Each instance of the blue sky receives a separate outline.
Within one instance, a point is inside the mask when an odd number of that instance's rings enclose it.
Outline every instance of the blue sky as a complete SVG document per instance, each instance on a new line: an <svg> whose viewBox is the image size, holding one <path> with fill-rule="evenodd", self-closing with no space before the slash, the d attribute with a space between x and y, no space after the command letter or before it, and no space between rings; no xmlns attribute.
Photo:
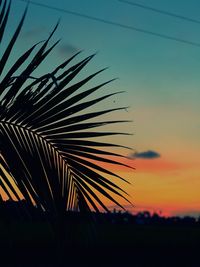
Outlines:
<svg viewBox="0 0 200 267"><path fill-rule="evenodd" d="M116 77L120 78L106 88L111 91L126 90L125 94L114 99L114 104L131 106L128 112L119 116L134 120L132 124L127 125L125 129L135 133L132 137L120 140L120 142L133 147L139 153L151 150L162 155L157 159L136 159L133 164L138 171L134 174L134 182L135 188L130 188L130 194L134 193L133 202L139 207L151 207L155 210L159 209L166 211L179 213L183 212L195 212L200 209L200 171L198 170L200 154L200 110L199 106L200 94L200 47L165 39L99 22L30 4L24 28L13 58L19 56L24 49L28 49L32 44L46 38L57 21L61 18L60 26L55 35L54 40L62 38L61 43L47 61L35 75L48 71L78 50L84 50L80 59L85 56L98 51L97 55L83 73L84 76L101 68L109 66L108 70L97 78L95 83L101 82ZM107 20L190 41L200 43L200 25L161 14L156 13L115 0L37 0L36 2ZM200 2L196 0L156 0L146 1L137 0L138 3L196 19L200 19L199 11L200 7ZM26 5L23 1L14 0L12 6L12 13L13 19L10 25L10 30L14 28ZM172 208L174 201L177 209ZM164 169L159 167L164 165ZM149 194L149 199L145 194ZM165 193L166 198L162 198ZM167 175L166 179L162 178Z"/></svg>

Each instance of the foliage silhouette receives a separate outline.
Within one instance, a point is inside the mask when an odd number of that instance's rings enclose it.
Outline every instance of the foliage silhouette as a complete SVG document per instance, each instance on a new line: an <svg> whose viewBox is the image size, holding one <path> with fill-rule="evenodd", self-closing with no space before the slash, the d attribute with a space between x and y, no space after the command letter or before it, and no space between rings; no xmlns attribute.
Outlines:
<svg viewBox="0 0 200 267"><path fill-rule="evenodd" d="M63 240L64 253L63 262L59 265L56 253L56 243L55 236L53 235L46 219L37 207L32 207L32 213L35 214L31 220L26 217L16 216L20 210L23 215L23 209L26 204L26 201L4 201L0 207L0 224L1 228L0 235L1 267L5 261L7 266L86 266L162 266L199 266L200 226L200 219L189 217L162 217L157 214L151 214L148 212L141 212L134 215L127 212L92 213L96 221L95 227L98 233L98 238L92 242L85 246L85 236L81 229L86 222L82 212L66 212L66 216L64 222L65 229L72 229L77 228L75 232L71 231L67 239ZM9 255L12 250L12 257ZM70 237L72 242L69 242Z"/></svg>
<svg viewBox="0 0 200 267"><path fill-rule="evenodd" d="M107 169L103 168L99 162L128 166L110 157L124 157L104 149L113 147L126 148L121 145L97 141L92 138L122 134L127 135L128 133L100 131L89 131L98 127L118 123L123 123L128 121L96 121L97 117L126 108L122 107L96 111L88 111L89 108L106 99L122 92L110 93L90 100L88 97L112 81L111 80L91 88L81 91L82 87L105 69L99 71L88 76L82 80L71 85L72 81L94 56L94 54L71 66L71 62L80 52L74 55L55 68L51 73L47 73L37 78L33 78L33 73L48 56L60 41L48 45L59 24L56 25L47 40L34 45L26 51L11 65L9 59L21 31L26 15L26 9L10 41L2 52L2 43L10 11L11 1L3 0L0 4L0 44L1 48L0 67L0 157L0 185L5 194L11 199L15 198L20 201L21 195L31 205L35 205L45 211L56 216L60 216L68 210L89 211L93 209L99 212L99 205L108 212L108 209L101 199L102 195L117 205L123 207L114 197L118 196L129 202L126 192L105 176L110 175L125 182L128 182L118 175ZM4 72L7 66L8 71Z"/></svg>

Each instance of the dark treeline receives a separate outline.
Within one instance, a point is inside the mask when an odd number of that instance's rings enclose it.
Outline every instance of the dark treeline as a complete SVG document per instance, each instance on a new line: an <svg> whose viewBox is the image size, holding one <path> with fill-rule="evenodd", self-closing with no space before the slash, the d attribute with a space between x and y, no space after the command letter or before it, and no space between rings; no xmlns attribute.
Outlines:
<svg viewBox="0 0 200 267"><path fill-rule="evenodd" d="M200 226L200 214L198 218L190 216L172 216L168 217L162 216L156 213L150 213L149 211L139 212L134 215L128 212L118 211L114 209L113 212L107 213L94 213L90 214L94 220L98 223L98 222L102 222L112 224L124 224L147 225L157 225L196 226ZM48 220L50 215L46 212L33 206L29 206L25 200L20 201L12 201L8 200L6 201L0 200L0 220L9 220L13 221L18 220L28 220L35 221L40 220L40 221L44 220ZM71 217L77 217L81 216L79 212L66 212L66 216Z"/></svg>
<svg viewBox="0 0 200 267"><path fill-rule="evenodd" d="M6 266L122 266L135 266L139 267L148 266L184 266L195 267L200 266L199 258L200 238L200 218L186 217L171 217L167 218L154 214L148 212L144 212L132 215L127 212L95 213L66 212L63 220L64 230L61 234L62 244L58 244L50 223L53 218L47 213L34 207L29 207L25 201L17 202L8 201L4 202L2 201L0 207L0 240L1 262L5 264L11 264Z"/></svg>

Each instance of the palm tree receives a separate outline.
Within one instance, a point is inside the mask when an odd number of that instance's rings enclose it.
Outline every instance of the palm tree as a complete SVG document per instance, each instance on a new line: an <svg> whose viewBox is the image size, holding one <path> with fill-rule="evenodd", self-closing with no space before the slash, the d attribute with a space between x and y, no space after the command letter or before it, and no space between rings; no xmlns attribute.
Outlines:
<svg viewBox="0 0 200 267"><path fill-rule="evenodd" d="M106 149L112 147L125 148L121 145L96 141L96 137L110 136L124 133L101 131L96 131L97 127L118 123L127 122L118 120L104 121L97 121L98 117L113 112L127 108L122 107L90 112L88 108L92 107L98 103L121 92L111 93L90 100L88 97L112 81L111 80L91 88L81 91L82 87L105 69L99 71L88 76L84 79L71 85L72 81L94 56L92 55L73 65L70 65L79 53L74 55L55 68L52 72L35 78L33 73L60 41L57 41L49 46L52 37L58 26L58 23L46 41L38 43L27 50L11 65L5 74L5 69L10 64L9 59L22 28L26 14L26 9L11 39L3 51L2 44L12 1L0 0L0 44L1 48L0 65L0 174L0 186L4 192L10 199L14 198L18 200L22 197L31 205L35 205L47 212L59 216L68 210L90 211L92 209L99 212L99 206L108 212L108 209L101 199L102 195L117 205L122 207L120 203L116 200L115 196L128 200L125 191L106 177L110 175L127 183L123 178L109 170L102 167L100 163L108 163L116 165L128 166L111 158L123 156Z"/></svg>

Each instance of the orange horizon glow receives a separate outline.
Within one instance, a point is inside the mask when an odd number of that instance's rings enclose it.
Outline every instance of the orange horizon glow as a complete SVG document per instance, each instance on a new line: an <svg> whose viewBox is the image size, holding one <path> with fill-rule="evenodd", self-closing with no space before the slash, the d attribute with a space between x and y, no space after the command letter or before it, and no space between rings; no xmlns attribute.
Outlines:
<svg viewBox="0 0 200 267"><path fill-rule="evenodd" d="M187 214L190 215L200 213L199 193L200 191L200 180L198 177L198 164L193 164L189 162L185 164L182 162L171 161L163 158L151 159L153 160L144 159L116 158L115 156L115 160L130 166L136 170L122 166L103 163L98 164L103 167L110 170L124 178L132 184L129 185L122 181L118 178L108 177L110 179L123 189L129 194L129 200L133 203L134 207L130 205L124 200L116 195L115 199L124 206L126 210L134 214L138 212L148 211L151 213L156 213L166 217L170 216ZM106 199L102 198L111 211L115 208L118 210L118 208ZM8 199L1 189L1 195L4 200ZM192 179L193 183L190 182Z"/></svg>

